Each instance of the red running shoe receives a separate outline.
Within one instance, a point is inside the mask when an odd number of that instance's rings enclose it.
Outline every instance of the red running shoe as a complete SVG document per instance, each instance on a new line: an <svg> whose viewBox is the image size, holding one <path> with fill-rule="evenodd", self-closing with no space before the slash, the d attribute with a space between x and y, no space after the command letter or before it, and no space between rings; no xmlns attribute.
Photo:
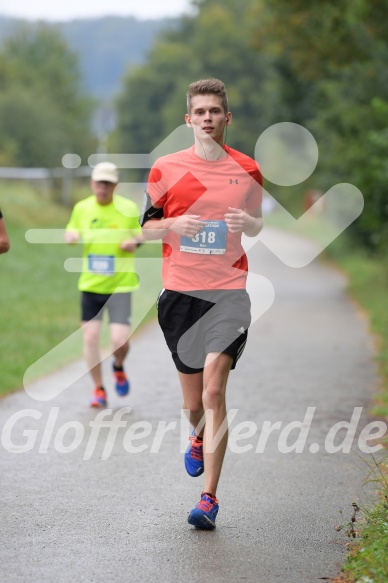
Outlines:
<svg viewBox="0 0 388 583"><path fill-rule="evenodd" d="M90 403L90 407L95 407L100 408L105 407L107 406L106 393L104 389L100 387L97 387L93 392L92 397Z"/></svg>

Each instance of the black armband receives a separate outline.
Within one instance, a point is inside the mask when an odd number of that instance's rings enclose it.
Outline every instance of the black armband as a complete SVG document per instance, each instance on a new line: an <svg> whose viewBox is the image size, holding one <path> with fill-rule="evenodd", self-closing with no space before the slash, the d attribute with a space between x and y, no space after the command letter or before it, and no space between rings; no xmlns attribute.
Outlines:
<svg viewBox="0 0 388 583"><path fill-rule="evenodd" d="M143 227L148 220L152 219L160 219L164 217L163 208L156 208L152 206L152 202L148 192L145 192L144 195L142 208L141 213L139 220L139 224Z"/></svg>

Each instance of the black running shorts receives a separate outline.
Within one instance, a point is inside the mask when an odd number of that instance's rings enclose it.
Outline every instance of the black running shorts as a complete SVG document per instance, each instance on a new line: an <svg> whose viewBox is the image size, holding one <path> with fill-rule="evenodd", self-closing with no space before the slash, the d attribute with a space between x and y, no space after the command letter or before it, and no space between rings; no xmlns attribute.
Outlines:
<svg viewBox="0 0 388 583"><path fill-rule="evenodd" d="M244 288L235 290L205 290L185 292L178 292L170 290L163 290L159 295L157 303L158 311L158 319L176 367L179 372L191 374L203 371L206 356L212 352L229 354L233 360L231 369L235 368L236 364L244 349L247 338L247 331L251 320L249 296Z"/></svg>
<svg viewBox="0 0 388 583"><path fill-rule="evenodd" d="M130 324L131 309L131 293L101 294L83 291L81 294L81 321L102 320L104 310L108 309L109 319L109 323L116 323L128 325Z"/></svg>

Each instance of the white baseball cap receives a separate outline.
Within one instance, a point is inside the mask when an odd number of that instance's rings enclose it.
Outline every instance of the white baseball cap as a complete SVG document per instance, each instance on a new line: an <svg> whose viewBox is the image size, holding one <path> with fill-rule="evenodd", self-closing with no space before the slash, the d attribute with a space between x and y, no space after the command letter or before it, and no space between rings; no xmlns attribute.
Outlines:
<svg viewBox="0 0 388 583"><path fill-rule="evenodd" d="M93 181L100 182L108 182L117 184L119 181L119 176L118 169L116 165L110 162L101 162L95 166L92 172L91 177Z"/></svg>

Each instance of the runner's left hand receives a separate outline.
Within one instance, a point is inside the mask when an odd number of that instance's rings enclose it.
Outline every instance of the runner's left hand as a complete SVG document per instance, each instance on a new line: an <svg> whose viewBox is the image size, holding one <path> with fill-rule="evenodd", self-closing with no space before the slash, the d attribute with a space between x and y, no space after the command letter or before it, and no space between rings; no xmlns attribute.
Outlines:
<svg viewBox="0 0 388 583"><path fill-rule="evenodd" d="M228 230L232 233L236 233L243 232L251 226L252 218L249 214L242 210L230 207L228 207L229 213L225 213L225 220Z"/></svg>

